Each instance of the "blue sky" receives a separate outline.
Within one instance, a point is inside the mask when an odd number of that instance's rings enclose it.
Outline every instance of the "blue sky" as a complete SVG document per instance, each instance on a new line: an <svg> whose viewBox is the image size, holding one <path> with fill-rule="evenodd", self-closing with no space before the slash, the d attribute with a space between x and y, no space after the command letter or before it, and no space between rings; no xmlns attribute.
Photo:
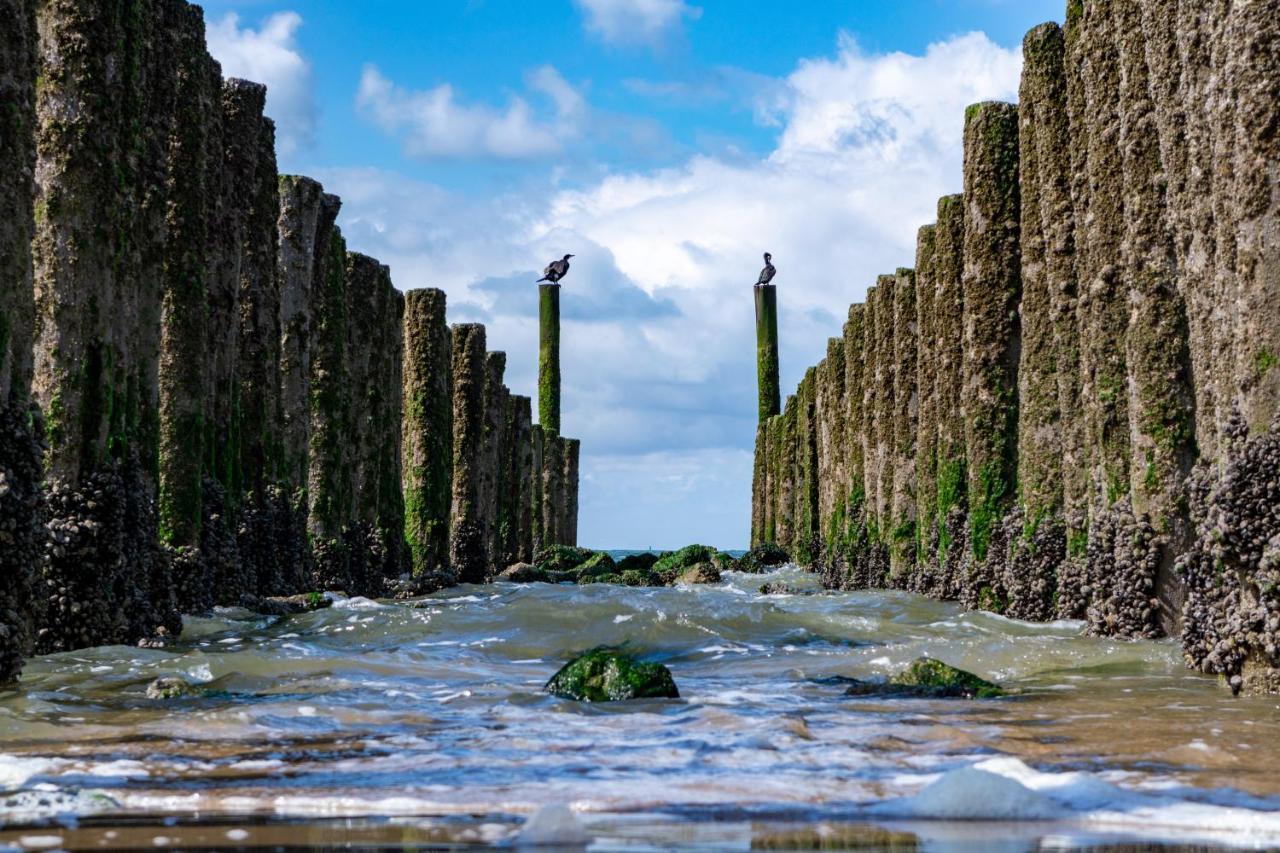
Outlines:
<svg viewBox="0 0 1280 853"><path fill-rule="evenodd" d="M974 100L1016 98L1021 36L1033 25L1062 18L1063 0L835 0L785 4L760 0L374 0L211 0L205 3L211 49L228 73L269 84L268 110L278 122L281 169L315 176L345 200L341 223L351 246L389 263L399 288L442 287L449 295L451 321L485 321L491 346L509 353L508 381L516 393L533 394L536 365L536 271L565 251L578 255L564 291L565 431L584 439L580 539L595 547L672 547L696 540L727 548L747 545L755 398L750 288L765 250L773 251L779 271L784 388L792 389L878 273L911 263L915 230L930 221L937 197L959 189L963 107Z"/></svg>

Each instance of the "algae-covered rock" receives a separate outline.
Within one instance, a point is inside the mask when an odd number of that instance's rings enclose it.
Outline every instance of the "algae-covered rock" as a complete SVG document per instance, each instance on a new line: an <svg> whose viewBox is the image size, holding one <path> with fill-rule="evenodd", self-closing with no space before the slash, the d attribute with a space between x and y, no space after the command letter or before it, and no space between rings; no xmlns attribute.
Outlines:
<svg viewBox="0 0 1280 853"><path fill-rule="evenodd" d="M166 700L186 697L196 695L198 691L196 686L179 677L160 677L148 684L146 691L147 698L154 700Z"/></svg>
<svg viewBox="0 0 1280 853"><path fill-rule="evenodd" d="M655 585L654 576L647 572L634 569L629 569L622 572L619 578L619 582L627 586L634 587L642 587Z"/></svg>
<svg viewBox="0 0 1280 853"><path fill-rule="evenodd" d="M668 668L659 664L641 662L630 656L613 649L600 648L587 653L567 664L549 680L545 687L546 691L564 699L593 702L618 701L642 698L678 698L679 694Z"/></svg>
<svg viewBox="0 0 1280 853"><path fill-rule="evenodd" d="M249 609L268 615L283 616L299 614L327 608L332 606L333 602L331 598L320 592L309 593L290 596L264 597L253 601Z"/></svg>
<svg viewBox="0 0 1280 853"><path fill-rule="evenodd" d="M549 580L548 574L545 570L527 563L516 563L499 574L495 580L517 583L545 582Z"/></svg>
<svg viewBox="0 0 1280 853"><path fill-rule="evenodd" d="M573 569L581 576L594 576L617 573L618 569L615 562L609 554L602 552L594 552L590 558Z"/></svg>
<svg viewBox="0 0 1280 853"><path fill-rule="evenodd" d="M1002 688L975 675L930 658L920 658L913 662L904 670L892 676L885 682L854 681L845 695L859 696L876 695L930 698L949 698L984 699L1004 696L1005 692Z"/></svg>
<svg viewBox="0 0 1280 853"><path fill-rule="evenodd" d="M620 584L624 583L622 574L610 573L599 575L583 574L577 577L577 583L580 585L597 584Z"/></svg>
<svg viewBox="0 0 1280 853"><path fill-rule="evenodd" d="M660 557L656 554L648 552L644 553L629 555L618 562L618 571L623 572L634 570L647 573L651 571Z"/></svg>
<svg viewBox="0 0 1280 853"><path fill-rule="evenodd" d="M721 582L721 573L711 561L697 564L683 571L676 580L676 584L716 584Z"/></svg>
<svg viewBox="0 0 1280 853"><path fill-rule="evenodd" d="M748 573L763 573L789 563L791 559L787 551L776 545L766 544L754 548L737 560L737 570Z"/></svg>
<svg viewBox="0 0 1280 853"><path fill-rule="evenodd" d="M712 561L717 553L715 549L704 545L689 545L677 551L663 553L652 567L652 571L658 574L663 574L674 571L678 574L682 570L690 568L700 563L708 563Z"/></svg>
<svg viewBox="0 0 1280 853"><path fill-rule="evenodd" d="M542 549L536 556L534 562L537 567L548 572L558 572L573 571L595 557L597 552L584 548L557 545Z"/></svg>
<svg viewBox="0 0 1280 853"><path fill-rule="evenodd" d="M739 566L737 559L727 552L717 552L713 557L711 561L717 570L722 572L731 571L737 571Z"/></svg>

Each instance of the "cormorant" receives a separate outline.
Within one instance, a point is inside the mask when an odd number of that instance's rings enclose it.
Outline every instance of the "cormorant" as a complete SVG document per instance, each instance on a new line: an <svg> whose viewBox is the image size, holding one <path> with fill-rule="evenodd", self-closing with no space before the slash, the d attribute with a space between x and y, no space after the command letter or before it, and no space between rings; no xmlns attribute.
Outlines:
<svg viewBox="0 0 1280 853"><path fill-rule="evenodd" d="M536 283L549 282L554 284L559 282L568 272L570 268L569 259L575 256L571 254L567 254L560 260L554 261L548 265L544 271L544 277Z"/></svg>
<svg viewBox="0 0 1280 853"><path fill-rule="evenodd" d="M764 256L765 265L761 272L758 280L756 286L766 285L771 283L776 273L776 269L771 261L772 257L770 253L766 252Z"/></svg>

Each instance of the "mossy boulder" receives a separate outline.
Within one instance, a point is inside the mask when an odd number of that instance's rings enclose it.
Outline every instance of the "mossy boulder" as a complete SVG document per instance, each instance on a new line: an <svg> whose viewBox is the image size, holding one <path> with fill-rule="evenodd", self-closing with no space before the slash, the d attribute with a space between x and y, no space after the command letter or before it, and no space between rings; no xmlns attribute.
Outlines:
<svg viewBox="0 0 1280 853"><path fill-rule="evenodd" d="M846 690L846 695L859 696L877 695L928 698L952 698L979 699L996 698L1007 694L1002 688L975 675L931 658L920 658L913 662L904 670L892 676L885 682L872 682L856 681Z"/></svg>
<svg viewBox="0 0 1280 853"><path fill-rule="evenodd" d="M676 580L676 584L716 584L721 582L721 573L711 561L697 564L683 571Z"/></svg>
<svg viewBox="0 0 1280 853"><path fill-rule="evenodd" d="M658 554L648 553L641 553L627 556L618 562L618 568L620 572L633 571L639 571L647 573L651 571L659 558Z"/></svg>
<svg viewBox="0 0 1280 853"><path fill-rule="evenodd" d="M535 557L534 564L540 569L547 572L566 572L573 571L593 558L597 552L584 548L557 545L542 549Z"/></svg>
<svg viewBox="0 0 1280 853"><path fill-rule="evenodd" d="M738 570L738 560L730 554L726 552L717 552L713 557L711 562L718 571L725 572Z"/></svg>
<svg viewBox="0 0 1280 853"><path fill-rule="evenodd" d="M648 572L634 569L629 569L621 573L620 578L620 582L626 586L639 587L654 586L654 576Z"/></svg>
<svg viewBox="0 0 1280 853"><path fill-rule="evenodd" d="M619 570L614 560L609 554L602 552L594 552L591 557L574 569L581 577L617 574Z"/></svg>
<svg viewBox="0 0 1280 853"><path fill-rule="evenodd" d="M710 563L717 553L716 549L703 545L689 545L677 551L663 553L652 567L652 571L658 574L665 574L673 571L678 575L682 570L690 568L700 563Z"/></svg>
<svg viewBox="0 0 1280 853"><path fill-rule="evenodd" d="M642 662L617 650L601 648L587 653L568 663L549 680L545 687L547 692L564 699L593 702L619 701L643 698L679 698L679 693L669 670L660 664Z"/></svg>
<svg viewBox="0 0 1280 853"><path fill-rule="evenodd" d="M764 545L754 548L737 560L737 569L742 572L753 573L765 573L791 562L791 558L787 551L775 545Z"/></svg>

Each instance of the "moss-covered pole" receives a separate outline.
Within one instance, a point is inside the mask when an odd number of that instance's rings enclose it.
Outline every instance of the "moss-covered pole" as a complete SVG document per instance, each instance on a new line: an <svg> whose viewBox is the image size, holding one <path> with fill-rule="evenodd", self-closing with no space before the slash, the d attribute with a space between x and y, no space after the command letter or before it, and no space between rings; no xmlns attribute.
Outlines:
<svg viewBox="0 0 1280 853"><path fill-rule="evenodd" d="M757 342L757 372L759 401L758 412L760 422L782 412L779 371L779 342L776 285L756 285L754 290Z"/></svg>
<svg viewBox="0 0 1280 853"><path fill-rule="evenodd" d="M561 528L562 510L564 493L563 482L564 469L563 442L559 437L543 433L541 468L542 502L541 510L543 541L544 547L562 544L563 532Z"/></svg>
<svg viewBox="0 0 1280 853"><path fill-rule="evenodd" d="M867 532L866 548L878 543L879 525L879 474L880 468L877 441L877 398L882 382L877 343L877 328L880 320L878 288L874 286L868 289L865 299L864 310L862 365L862 388L863 394L860 441L862 449L863 467L864 525ZM864 578L864 583L869 584L871 580Z"/></svg>
<svg viewBox="0 0 1280 853"><path fill-rule="evenodd" d="M893 463L891 517L891 582L895 588L912 588L916 558L916 507L915 503L917 452L918 404L918 325L915 270L901 267L895 274L894 301L894 363L893 434L891 448Z"/></svg>
<svg viewBox="0 0 1280 853"><path fill-rule="evenodd" d="M1151 76L1138 2L1123 0L1111 8L1121 61L1121 141L1126 225L1119 276L1127 287L1130 316L1126 339L1131 447L1130 480L1135 512L1146 515L1160 537L1155 596L1159 622L1164 633L1176 634L1181 621L1182 585L1174 566L1175 556L1186 550L1191 538L1185 482L1195 460L1194 399L1188 341L1186 308L1177 286L1177 270L1158 135L1151 131L1156 122L1150 91ZM1276 324L1267 321L1267 332L1255 324L1254 340L1263 345ZM1276 318L1280 304L1254 306ZM1140 593L1134 600L1145 612L1151 599Z"/></svg>
<svg viewBox="0 0 1280 853"><path fill-rule="evenodd" d="M978 562L985 560L991 536L1009 506L1016 489L1017 433L1017 343L1019 334L1017 308L1021 294L1019 230L1018 112L1014 105L989 102L972 106L966 111L964 180L966 205L963 278L964 302L963 400L965 423L971 553Z"/></svg>
<svg viewBox="0 0 1280 853"><path fill-rule="evenodd" d="M318 267L316 282L312 292L313 322L311 369L309 498L310 504L308 528L316 558L317 580L322 587L341 588L349 583L347 560L341 539L353 518L351 469L354 448L350 447L347 421L350 415L347 349L346 243L339 229L333 226L329 231Z"/></svg>
<svg viewBox="0 0 1280 853"><path fill-rule="evenodd" d="M531 426L530 444L531 466L529 477L530 503L530 537L531 551L535 558L540 551L550 543L547 537L544 510L545 493L543 479L543 471L545 463L546 434L539 423Z"/></svg>
<svg viewBox="0 0 1280 853"><path fill-rule="evenodd" d="M560 315L560 284L541 284L539 288L540 354L539 367L539 423L548 437L559 437L561 426Z"/></svg>
<svg viewBox="0 0 1280 853"><path fill-rule="evenodd" d="M277 258L279 241L276 225L280 206L274 123L263 116L258 122L249 183L244 189L247 198L240 265L238 370L241 426L241 465L247 499L256 504L267 499L267 490L276 484L280 472L281 420L280 383L281 308ZM266 87L232 80L249 89L265 103Z"/></svg>
<svg viewBox="0 0 1280 853"><path fill-rule="evenodd" d="M576 439L564 439L564 492L562 533L563 545L578 546L578 526L581 441Z"/></svg>
<svg viewBox="0 0 1280 853"><path fill-rule="evenodd" d="M1128 318L1127 293L1116 276L1124 231L1121 152L1119 145L1119 57L1112 38L1112 24L1106 4L1088 3L1069 16L1066 39L1067 67L1081 70L1068 76L1068 106L1073 137L1073 195L1078 232L1077 271L1080 293L1077 312L1080 319L1082 394L1086 423L1084 437L1085 465L1089 473L1090 508L1096 516L1129 494L1129 425L1127 385L1128 377L1124 345Z"/></svg>
<svg viewBox="0 0 1280 853"><path fill-rule="evenodd" d="M526 396L515 395L511 397L513 462L512 469L513 487L516 491L514 502L514 562L532 562L534 555L533 537L534 523L533 515L534 493L532 479L534 467L533 431L532 420L532 400Z"/></svg>
<svg viewBox="0 0 1280 853"><path fill-rule="evenodd" d="M45 539L39 507L40 448L27 426L34 310L31 244L33 220L37 55L35 0L0 0L0 19L7 24L0 32L0 101L9 107L0 111L0 138L7 141L0 149L0 281L6 282L0 289L0 432L0 469L6 472L6 488L0 496L0 529L6 532L0 557L0 685L17 681L24 656L32 651L34 621L44 602L33 594L34 574Z"/></svg>
<svg viewBox="0 0 1280 853"><path fill-rule="evenodd" d="M324 216L323 187L309 177L281 176L279 180L280 209L277 224L279 239L278 272L281 294L281 336L280 367L282 410L282 477L293 493L294 500L305 499L308 460L312 292L322 234L332 227L332 220Z"/></svg>
<svg viewBox="0 0 1280 853"><path fill-rule="evenodd" d="M808 368L797 393L797 443L796 452L797 468L796 525L792 557L804 565L811 565L816 558L815 548L818 529L818 492L816 399L817 373L816 368Z"/></svg>
<svg viewBox="0 0 1280 853"><path fill-rule="evenodd" d="M502 510L508 484L504 478L504 453L510 393L504 382L506 366L506 354L502 352L488 352L485 360L484 421L484 437L481 454L477 462L479 467L481 512L484 516L484 548L487 571L496 572L506 568L502 563L504 559Z"/></svg>
<svg viewBox="0 0 1280 853"><path fill-rule="evenodd" d="M917 361L918 414L916 426L916 460L915 483L917 568L912 589L928 593L936 586L938 571L936 528L933 522L937 499L938 429L937 392L937 316L935 312L936 276L936 225L926 225L918 230L916 253Z"/></svg>
<svg viewBox="0 0 1280 853"><path fill-rule="evenodd" d="M829 582L841 588L857 588L864 584L861 571L854 571L864 557L866 524L866 496L864 430L864 382L866 358L865 325L867 307L863 304L855 304L850 307L844 328L845 384L844 446L846 486L846 502L838 514L839 522L837 533L841 538L840 553Z"/></svg>
<svg viewBox="0 0 1280 853"><path fill-rule="evenodd" d="M761 421L757 426L754 448L753 465L751 516L751 547L757 547L769 541L769 535L767 531L768 507L770 497L769 478L768 434L765 420Z"/></svg>
<svg viewBox="0 0 1280 853"><path fill-rule="evenodd" d="M453 423L450 546L450 566L461 583L480 583L484 581L486 572L485 535L485 516L480 501L482 495L480 466L484 445L484 408L487 377L485 352L486 334L484 326L477 324L456 324L451 329L452 359L452 419Z"/></svg>
<svg viewBox="0 0 1280 853"><path fill-rule="evenodd" d="M203 22L197 10L190 10L177 38L179 83L176 130L170 148L169 207L161 321L162 332L159 377L161 414L160 427L159 484L160 537L172 547L199 546L202 525L205 422L208 385L206 370L206 287L208 231L211 199L208 188L212 140L220 139L219 77L205 50ZM209 595L205 578L181 577L182 606L199 605ZM184 567L186 574L198 568L193 561Z"/></svg>
<svg viewBox="0 0 1280 853"><path fill-rule="evenodd" d="M895 379L897 371L895 336L895 311L897 280L893 275L878 276L876 291L876 350L877 382L875 390L874 432L876 471L876 548L888 559L894 530L893 497L895 468L894 437L894 401ZM872 585L879 587L887 583L889 563L877 567Z"/></svg>
<svg viewBox="0 0 1280 853"><path fill-rule="evenodd" d="M818 533L822 544L821 553L815 555L825 568L833 558L847 496L847 482L844 440L845 392L845 368L844 338L828 339L826 358L818 366L818 389L815 410L817 425L818 465Z"/></svg>
<svg viewBox="0 0 1280 853"><path fill-rule="evenodd" d="M145 116L149 80L172 60L150 52L156 15L123 15L113 4L37 3L41 63L37 88L37 192L32 246L37 299L32 390L45 415L51 532L60 541L43 571L52 594L39 650L46 652L115 642L132 643L152 632L168 574L157 552L150 477L154 472L154 434L160 291L155 248L159 221L143 202L163 198L163 163L153 156L158 134L167 134L167 115Z"/></svg>
<svg viewBox="0 0 1280 853"><path fill-rule="evenodd" d="M965 205L961 194L940 198L937 210L935 315L937 319L935 346L936 354L938 426L937 503L933 518L936 532L939 573L936 590L943 597L956 598L964 555L968 551L965 536L967 513L967 467L965 455L965 419L962 406L964 314L963 274L964 258Z"/></svg>
<svg viewBox="0 0 1280 853"><path fill-rule="evenodd" d="M419 576L447 567L452 473L452 357L450 333L446 320L446 296L442 290L427 289L410 291L405 297L403 392L403 489L405 505L405 537L408 544L413 574Z"/></svg>

